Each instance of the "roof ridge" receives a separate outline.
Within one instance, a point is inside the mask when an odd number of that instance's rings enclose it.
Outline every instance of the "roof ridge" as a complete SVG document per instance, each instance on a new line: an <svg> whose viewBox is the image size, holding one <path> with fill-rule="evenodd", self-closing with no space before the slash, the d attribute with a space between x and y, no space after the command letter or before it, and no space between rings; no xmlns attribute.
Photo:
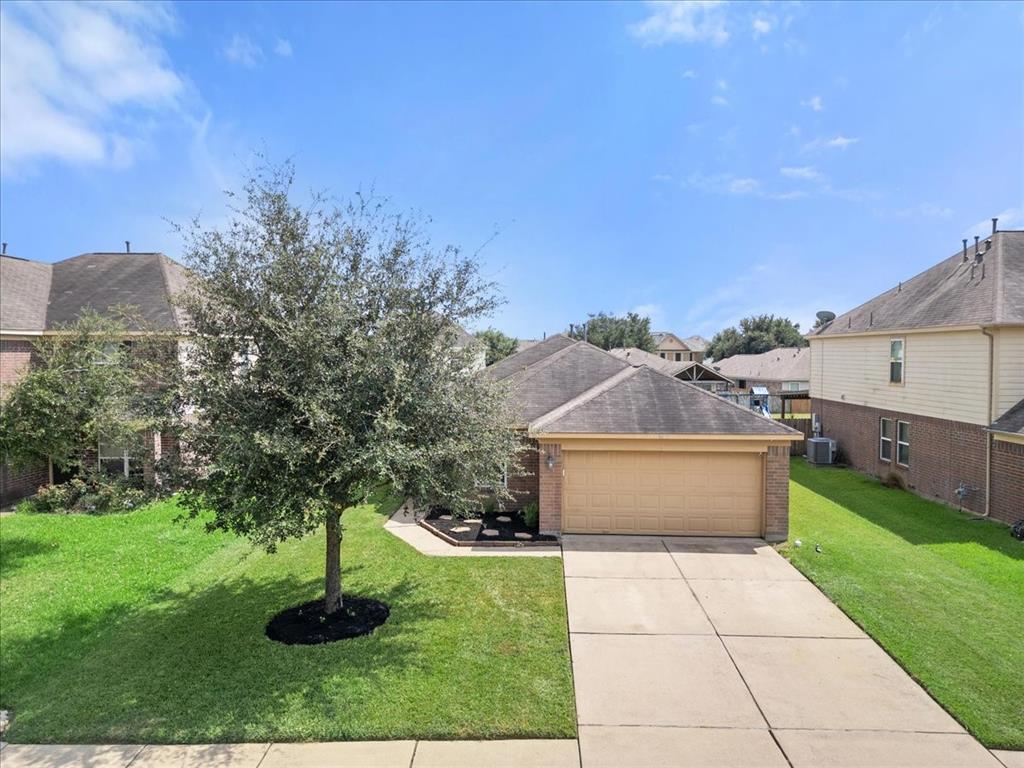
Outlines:
<svg viewBox="0 0 1024 768"><path fill-rule="evenodd" d="M503 380L511 377L521 372L523 375L517 383L520 383L532 377L538 370L542 370L547 367L555 360L559 359L567 354L569 350L574 349L585 342L575 341L574 343L566 346L542 358L532 365L525 366L521 369L514 371L502 379Z"/></svg>
<svg viewBox="0 0 1024 768"><path fill-rule="evenodd" d="M557 333L550 336L523 350L520 350L507 357L497 361L484 370L490 370L497 366L501 366L519 355L523 355L533 349L557 338L562 337L569 339L565 334ZM576 342L572 344L550 353L542 357L532 364L513 369L506 374L495 378L499 381L503 381L530 368L540 364L553 355L557 354L565 349L571 348Z"/></svg>
<svg viewBox="0 0 1024 768"><path fill-rule="evenodd" d="M529 430L538 429L549 423L556 421L587 402L617 386L623 381L637 374L643 366L635 367L628 364L625 368L568 401L535 419L528 426Z"/></svg>

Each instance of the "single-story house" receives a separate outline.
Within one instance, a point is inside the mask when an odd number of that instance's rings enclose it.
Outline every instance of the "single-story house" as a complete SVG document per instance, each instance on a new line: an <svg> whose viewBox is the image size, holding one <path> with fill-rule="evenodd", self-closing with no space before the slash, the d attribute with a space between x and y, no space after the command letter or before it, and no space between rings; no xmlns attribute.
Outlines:
<svg viewBox="0 0 1024 768"><path fill-rule="evenodd" d="M703 389L642 364L638 366L588 343L557 335L489 366L485 374L508 384L518 412L524 440L524 472L508 477L508 487L521 504L537 501L542 533L594 533L753 536L779 542L788 535L788 489L790 441L803 438L798 432L727 401Z"/></svg>
<svg viewBox="0 0 1024 768"><path fill-rule="evenodd" d="M645 365L673 377L692 382L698 386L713 392L723 391L734 385L732 380L705 364L693 361L673 361L635 347L611 349L610 353L626 361L635 366Z"/></svg>

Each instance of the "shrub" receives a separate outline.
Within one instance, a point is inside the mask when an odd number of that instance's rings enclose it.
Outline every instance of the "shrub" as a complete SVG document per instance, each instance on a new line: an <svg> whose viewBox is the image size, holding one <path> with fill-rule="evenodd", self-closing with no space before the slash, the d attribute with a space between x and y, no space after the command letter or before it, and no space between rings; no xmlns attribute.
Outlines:
<svg viewBox="0 0 1024 768"><path fill-rule="evenodd" d="M537 530L539 525L539 505L535 502L531 502L523 507L522 512L525 524L531 529Z"/></svg>
<svg viewBox="0 0 1024 768"><path fill-rule="evenodd" d="M494 514L497 509L497 500L492 497L488 497L483 504L483 509L485 514L490 515Z"/></svg>
<svg viewBox="0 0 1024 768"><path fill-rule="evenodd" d="M94 473L84 477L76 477L64 483L41 487L33 499L28 500L21 511L30 508L33 512L65 514L72 512L95 514L130 511L152 499L150 494L130 481L122 478L115 478L99 473Z"/></svg>

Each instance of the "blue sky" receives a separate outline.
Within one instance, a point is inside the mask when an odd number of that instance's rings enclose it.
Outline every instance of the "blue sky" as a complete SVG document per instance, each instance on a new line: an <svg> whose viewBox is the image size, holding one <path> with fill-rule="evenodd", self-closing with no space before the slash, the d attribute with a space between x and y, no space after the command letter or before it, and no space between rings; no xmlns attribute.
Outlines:
<svg viewBox="0 0 1024 768"><path fill-rule="evenodd" d="M522 338L558 331L596 310L648 312L657 329L708 336L752 312L784 313L807 327L817 309L844 311L959 249L961 237L988 232L988 217L999 215L1007 228L1024 228L1024 11L1020 5L978 3L316 4L27 5L5 2L0 9L0 235L14 255L50 261L87 251L132 248L178 254L182 245L167 223L199 214L214 225L224 217L223 189L235 186L254 149L295 161L303 188L324 188L341 198L372 186L398 207L430 214L432 239L476 250L508 300L492 324Z"/></svg>

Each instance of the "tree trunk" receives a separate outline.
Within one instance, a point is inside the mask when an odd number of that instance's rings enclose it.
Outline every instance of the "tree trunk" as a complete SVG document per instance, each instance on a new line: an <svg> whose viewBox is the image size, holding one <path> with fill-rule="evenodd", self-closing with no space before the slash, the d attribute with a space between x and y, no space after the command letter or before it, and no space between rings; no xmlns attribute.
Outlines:
<svg viewBox="0 0 1024 768"><path fill-rule="evenodd" d="M328 511L326 519L326 557L324 614L331 615L342 608L343 602L341 587L341 568L340 564L342 535L340 522L341 512L333 508Z"/></svg>

